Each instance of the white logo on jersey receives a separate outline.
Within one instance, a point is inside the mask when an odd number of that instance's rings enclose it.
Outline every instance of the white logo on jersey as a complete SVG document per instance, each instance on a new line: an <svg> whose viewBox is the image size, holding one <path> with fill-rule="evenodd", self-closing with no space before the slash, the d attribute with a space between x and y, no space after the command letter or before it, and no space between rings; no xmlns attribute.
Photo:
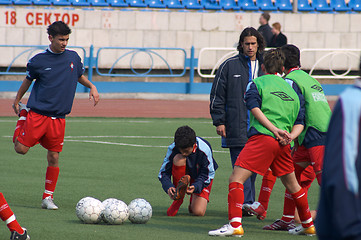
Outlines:
<svg viewBox="0 0 361 240"><path fill-rule="evenodd" d="M46 71L50 71L52 69L49 67L44 69Z"/></svg>

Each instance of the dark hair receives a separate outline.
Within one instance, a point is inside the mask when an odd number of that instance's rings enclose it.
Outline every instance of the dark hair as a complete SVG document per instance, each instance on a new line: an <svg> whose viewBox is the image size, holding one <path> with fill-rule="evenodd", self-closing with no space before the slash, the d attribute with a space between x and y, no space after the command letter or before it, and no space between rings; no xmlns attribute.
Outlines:
<svg viewBox="0 0 361 240"><path fill-rule="evenodd" d="M71 29L69 28L67 24L66 24L62 21L57 21L48 26L47 31L48 35L52 35L50 36L55 37L57 35L69 35L71 33Z"/></svg>
<svg viewBox="0 0 361 240"><path fill-rule="evenodd" d="M270 19L270 14L267 12L265 12L260 15L268 22Z"/></svg>
<svg viewBox="0 0 361 240"><path fill-rule="evenodd" d="M285 59L284 65L285 69L290 69L296 67L300 67L300 51L297 46L290 44L288 44L281 47L282 52L284 53Z"/></svg>
<svg viewBox="0 0 361 240"><path fill-rule="evenodd" d="M193 146L196 142L196 134L194 130L188 126L180 126L176 131L174 137L175 147L178 149L184 149L189 147L193 147Z"/></svg>
<svg viewBox="0 0 361 240"><path fill-rule="evenodd" d="M255 28L251 27L246 27L242 32L240 36L239 41L237 48L237 50L241 53L243 53L242 43L244 42L245 37L252 36L256 37L257 38L258 48L258 52L261 53L264 51L265 45L265 41L263 37Z"/></svg>
<svg viewBox="0 0 361 240"><path fill-rule="evenodd" d="M273 74L278 73L282 73L283 71L284 62L285 58L283 53L280 48L274 48L276 49L271 49L265 52L263 57L264 61L264 65L267 73Z"/></svg>

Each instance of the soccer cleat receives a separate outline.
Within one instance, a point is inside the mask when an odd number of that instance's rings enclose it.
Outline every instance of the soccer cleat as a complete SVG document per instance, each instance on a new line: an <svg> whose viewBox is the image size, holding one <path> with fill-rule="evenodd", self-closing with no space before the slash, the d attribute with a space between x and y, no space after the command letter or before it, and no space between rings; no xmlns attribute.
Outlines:
<svg viewBox="0 0 361 240"><path fill-rule="evenodd" d="M179 200L184 198L188 185L190 181L190 176L188 175L184 175L179 181L177 187L176 186L176 191L173 197L174 200Z"/></svg>
<svg viewBox="0 0 361 240"><path fill-rule="evenodd" d="M253 204L245 204L243 205L243 209L255 215L256 215L259 220L264 220L266 216L267 212L264 208L262 204L258 202L254 202Z"/></svg>
<svg viewBox="0 0 361 240"><path fill-rule="evenodd" d="M53 210L57 210L58 208L54 203L52 198L53 197L50 196L46 197L46 198L42 200L42 208L44 209Z"/></svg>
<svg viewBox="0 0 361 240"><path fill-rule="evenodd" d="M242 209L242 217L250 217L254 216L254 214L246 209L246 205L247 206L251 204L243 204Z"/></svg>
<svg viewBox="0 0 361 240"><path fill-rule="evenodd" d="M20 240L30 240L30 236L28 235L27 230L26 228L23 228L24 232L22 235L20 234L16 231L11 232L11 234L10 239L13 240L17 239Z"/></svg>
<svg viewBox="0 0 361 240"><path fill-rule="evenodd" d="M229 224L227 224L222 227L222 228L215 230L209 231L208 235L211 236L226 236L241 237L244 235L244 231L242 226L241 224L238 228L234 228Z"/></svg>
<svg viewBox="0 0 361 240"><path fill-rule="evenodd" d="M289 230L289 234L296 235L303 235L312 236L316 235L316 230L313 224L312 226L311 226L307 228L305 228L301 225L293 229L291 229Z"/></svg>
<svg viewBox="0 0 361 240"><path fill-rule="evenodd" d="M291 222L286 222L281 219L277 219L275 222L269 225L264 226L263 229L264 230L270 230L283 231L287 231L296 228L295 223L294 225L294 220L289 221Z"/></svg>

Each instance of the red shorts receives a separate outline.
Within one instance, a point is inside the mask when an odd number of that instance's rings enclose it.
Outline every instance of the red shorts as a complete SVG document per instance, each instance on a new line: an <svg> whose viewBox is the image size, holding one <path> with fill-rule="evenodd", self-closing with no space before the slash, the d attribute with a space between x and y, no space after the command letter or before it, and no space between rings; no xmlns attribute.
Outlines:
<svg viewBox="0 0 361 240"><path fill-rule="evenodd" d="M279 177L293 172L294 170L293 159L292 161L290 145L282 146L279 143L276 139L270 136L266 135L255 135L249 138L245 146L239 155L236 161L235 165L236 165L261 175L263 176L269 168L270 168L275 176Z"/></svg>
<svg viewBox="0 0 361 240"><path fill-rule="evenodd" d="M193 194L206 199L209 203L209 196L211 191L213 180L213 178L210 183L207 187L203 188L202 192L200 193L193 193ZM191 183L192 185L192 180ZM193 181L194 183L194 180Z"/></svg>
<svg viewBox="0 0 361 240"><path fill-rule="evenodd" d="M34 112L30 110L28 114L25 122L18 138L18 141L24 145L30 147L32 147L38 143L48 150L56 152L60 152L62 151L65 132L65 119L61 118L54 118L45 116Z"/></svg>
<svg viewBox="0 0 361 240"><path fill-rule="evenodd" d="M325 146L323 145L307 148L301 144L294 153L293 158L294 162L297 163L304 162L308 162L312 165L315 172L318 172L322 170L323 161Z"/></svg>

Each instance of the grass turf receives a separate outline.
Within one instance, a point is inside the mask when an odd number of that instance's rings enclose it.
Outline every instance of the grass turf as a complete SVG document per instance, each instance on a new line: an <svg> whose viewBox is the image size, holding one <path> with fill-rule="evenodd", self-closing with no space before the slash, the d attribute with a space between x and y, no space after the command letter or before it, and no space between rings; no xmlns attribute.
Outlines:
<svg viewBox="0 0 361 240"><path fill-rule="evenodd" d="M13 149L12 136L17 118L3 117L0 120L0 152L1 159L0 182L1 190L21 225L27 228L32 239L139 239L208 239L208 231L223 226L227 221L227 206L228 178L231 172L231 165L228 149L222 149L214 127L209 119L146 119L114 118L67 118L66 134L63 151L60 155L60 174L53 201L60 207L57 211L42 210L40 206L44 184L46 165L46 150L38 145L34 147L24 156L16 154ZM166 152L166 147L171 143L174 132L180 125L190 125L198 135L204 137L212 144L215 159L219 165L213 185L209 203L205 217L193 217L188 214L187 209L189 197L186 199L176 217L166 217L166 210L172 202L162 189L157 177L161 165ZM118 198L128 204L134 198L145 198L153 206L153 216L147 224L133 224L128 221L122 225L82 224L75 215L75 205L84 196L91 196L103 200L110 197ZM242 219L245 232L244 238L252 240L275 239L309 239L302 236L290 236L287 232L265 231L261 229L264 225L272 223L276 218L280 218L282 214L284 188L278 179L273 191L266 220L260 221L253 217ZM310 209L316 209L318 200L318 186L314 181L309 193ZM8 239L10 234L4 222L0 230L0 239ZM256 185L257 197L262 178L258 176Z"/></svg>

